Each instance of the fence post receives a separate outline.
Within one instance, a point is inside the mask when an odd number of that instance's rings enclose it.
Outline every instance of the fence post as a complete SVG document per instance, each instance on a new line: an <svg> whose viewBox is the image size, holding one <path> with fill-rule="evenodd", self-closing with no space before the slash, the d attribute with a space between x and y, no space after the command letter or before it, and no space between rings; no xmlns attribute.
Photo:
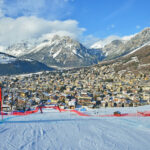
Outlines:
<svg viewBox="0 0 150 150"><path fill-rule="evenodd" d="M3 119L3 107L2 104L3 106L2 97L2 90L0 86L0 101L1 107L1 111L2 121Z"/></svg>

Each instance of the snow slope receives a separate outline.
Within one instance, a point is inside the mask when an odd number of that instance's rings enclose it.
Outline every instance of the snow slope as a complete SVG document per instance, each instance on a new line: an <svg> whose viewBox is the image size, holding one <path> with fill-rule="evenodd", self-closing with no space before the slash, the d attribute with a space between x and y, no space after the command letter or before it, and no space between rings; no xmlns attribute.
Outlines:
<svg viewBox="0 0 150 150"><path fill-rule="evenodd" d="M60 113L56 110L49 109L45 109L43 114L38 113L26 116L5 116L4 121L0 123L0 150L148 150L150 146L150 117L103 117L104 118L96 117L80 117L73 113L67 112L62 112ZM150 106L143 106L145 107L131 108L116 108L93 110L89 110L85 113L92 114L108 114L114 112L115 110L119 110L123 113L124 112L134 112L144 110L150 110Z"/></svg>
<svg viewBox="0 0 150 150"><path fill-rule="evenodd" d="M8 64L13 62L16 61L16 58L3 53L0 53L0 64Z"/></svg>
<svg viewBox="0 0 150 150"><path fill-rule="evenodd" d="M134 53L144 47L150 45L150 41L141 46L132 51L126 55L124 57L128 56Z"/></svg>
<svg viewBox="0 0 150 150"><path fill-rule="evenodd" d="M131 39L131 38L135 36L136 35L132 35L128 36L121 37L117 36L110 36L93 44L90 48L96 49L100 49L105 47L105 45L109 44L113 41L116 40L120 40L125 43L126 42Z"/></svg>

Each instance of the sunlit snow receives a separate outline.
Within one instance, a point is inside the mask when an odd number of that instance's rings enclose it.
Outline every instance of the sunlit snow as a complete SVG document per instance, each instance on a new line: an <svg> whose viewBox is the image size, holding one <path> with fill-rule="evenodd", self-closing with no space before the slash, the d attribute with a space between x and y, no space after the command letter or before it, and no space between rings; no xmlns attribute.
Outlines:
<svg viewBox="0 0 150 150"><path fill-rule="evenodd" d="M61 113L56 110L50 109L45 109L42 115L39 111L38 113L26 116L5 116L4 121L0 123L0 149L3 150L148 150L150 146L150 117L87 117L81 117L71 112L61 112ZM112 113L117 110L121 111L122 113L129 112L133 112L145 110L150 110L150 106L141 106L143 107L129 108L112 108L92 110L84 111L87 113L92 115L99 114L108 114Z"/></svg>

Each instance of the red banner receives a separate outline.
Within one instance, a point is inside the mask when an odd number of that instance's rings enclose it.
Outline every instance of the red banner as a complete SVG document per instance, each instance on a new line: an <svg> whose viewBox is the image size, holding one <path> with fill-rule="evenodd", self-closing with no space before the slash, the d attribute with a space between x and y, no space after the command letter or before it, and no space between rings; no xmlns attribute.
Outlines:
<svg viewBox="0 0 150 150"><path fill-rule="evenodd" d="M0 103L2 100L2 92L0 87Z"/></svg>
<svg viewBox="0 0 150 150"><path fill-rule="evenodd" d="M1 111L2 121L3 119L3 107L2 104L3 106L2 99L2 89L0 87L0 101Z"/></svg>

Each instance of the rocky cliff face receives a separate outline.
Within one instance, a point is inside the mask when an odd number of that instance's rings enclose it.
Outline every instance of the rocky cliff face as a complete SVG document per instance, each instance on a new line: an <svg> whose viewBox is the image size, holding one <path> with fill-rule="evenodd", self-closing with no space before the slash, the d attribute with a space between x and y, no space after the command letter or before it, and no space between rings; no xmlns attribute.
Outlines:
<svg viewBox="0 0 150 150"><path fill-rule="evenodd" d="M148 73L149 75L150 69L150 44L137 49L131 53L127 55L120 57L116 59L107 61L103 61L100 63L99 63L101 66L106 65L111 68L115 70L115 72L120 72L124 73L130 71L128 72L134 73L132 72L136 73L140 72L144 73Z"/></svg>
<svg viewBox="0 0 150 150"><path fill-rule="evenodd" d="M120 64L116 66L115 69L116 70L120 71L121 70L136 71L149 72L150 70L150 45L145 45L147 46L142 46L144 47L140 48L136 51L132 53L125 56L121 57L117 60L119 63Z"/></svg>
<svg viewBox="0 0 150 150"><path fill-rule="evenodd" d="M46 40L42 42L30 51L31 52L23 56L23 58L31 58L39 61L47 65L48 66L67 67L75 67L86 66L91 65L98 62L98 61L102 59L102 55L101 51L97 50L90 50L85 47L80 43L66 36L62 37L55 35L52 39L48 40Z"/></svg>
<svg viewBox="0 0 150 150"><path fill-rule="evenodd" d="M124 42L120 40L115 40L113 41L109 44L105 46L102 50L104 54L106 57L106 59L110 59L116 57L121 54L123 49L124 49Z"/></svg>
<svg viewBox="0 0 150 150"><path fill-rule="evenodd" d="M121 56L125 55L141 47L150 43L150 28L148 28L144 29L144 30L137 34L129 40L128 41L118 40L113 41L109 44L105 46L102 50L106 56L106 59L110 59L117 58Z"/></svg>

